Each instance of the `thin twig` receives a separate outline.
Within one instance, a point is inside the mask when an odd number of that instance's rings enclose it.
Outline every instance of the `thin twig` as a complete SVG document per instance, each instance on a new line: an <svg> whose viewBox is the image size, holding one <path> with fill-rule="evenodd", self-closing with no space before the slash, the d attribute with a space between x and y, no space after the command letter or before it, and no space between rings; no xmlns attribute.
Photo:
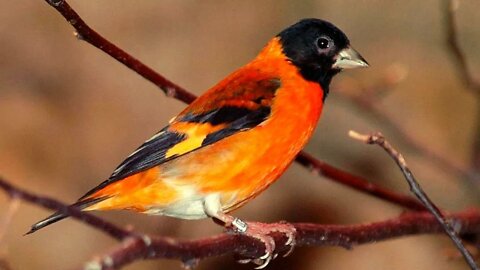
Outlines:
<svg viewBox="0 0 480 270"><path fill-rule="evenodd" d="M75 11L63 0L44 0L52 6L75 28L78 37L106 53L123 64L130 68L143 77L157 86L167 94L167 96L175 98L186 103L193 101L197 97L186 90L170 81L101 36L87 25ZM315 158L307 153L301 152L296 160L300 164L306 167L314 170L318 173L329 179L380 198L390 202L412 210L423 210L422 205L416 202L407 196L380 187L362 178L343 171Z"/></svg>
<svg viewBox="0 0 480 270"><path fill-rule="evenodd" d="M360 94L355 94L343 89L337 89L336 93L352 102L356 106L387 128L394 134L410 147L420 154L432 161L438 168L451 172L460 177L469 180L473 183L478 183L480 180L480 174L470 171L467 167L434 149L424 142L420 140L413 134L404 127L404 123L402 121L398 120L382 105L381 98L375 93L379 91L384 92L393 87L392 85L381 82L377 85L366 89L358 85L354 86L357 88L363 88Z"/></svg>
<svg viewBox="0 0 480 270"><path fill-rule="evenodd" d="M307 168L314 173L332 179L339 183L371 195L385 201L405 207L411 210L422 211L426 210L424 206L414 198L393 191L368 182L368 180L339 169L328 164L321 160L316 159L308 153L304 152L298 155L296 161Z"/></svg>
<svg viewBox="0 0 480 270"><path fill-rule="evenodd" d="M364 135L350 130L349 136L368 144L376 144L385 150L397 164L401 170L410 187L411 192L415 195L435 218L454 243L465 259L471 269L475 270L479 269L469 251L465 247L452 226L448 221L446 221L443 215L436 205L432 202L416 180L413 174L407 165L405 160L401 153L398 152L384 137L381 133L376 133L369 135Z"/></svg>

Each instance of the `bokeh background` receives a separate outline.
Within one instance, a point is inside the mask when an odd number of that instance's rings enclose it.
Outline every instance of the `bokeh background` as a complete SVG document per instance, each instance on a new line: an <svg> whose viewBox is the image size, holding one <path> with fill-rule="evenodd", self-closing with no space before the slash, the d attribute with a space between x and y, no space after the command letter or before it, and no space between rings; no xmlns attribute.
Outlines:
<svg viewBox="0 0 480 270"><path fill-rule="evenodd" d="M203 1L183 0L145 1L106 0L102 1L74 1L70 3L91 27L171 80L198 94L253 58L266 42L285 27L304 17L322 18L333 22L348 34L353 45L371 63L371 68L345 72L335 78L322 118L315 135L306 149L317 157L346 170L366 177L376 183L407 194L407 186L395 165L379 148L364 145L349 138L346 133L351 129L365 132L380 130L402 151L417 177L438 205L452 211L478 205L478 186L439 166L399 138L395 131L347 98L348 93L361 94L362 89L375 88L393 72L401 77L378 101L383 109L420 142L464 167L470 167L479 104L474 95L462 85L445 45L442 6L440 1L431 0L421 1L285 1ZM43 1L21 1L0 2L0 174L18 186L68 202L72 202L108 176L118 163L185 106L182 102L167 98L156 87L95 48L75 38L71 26L52 8ZM248 220L267 221L283 220L335 224L350 224L377 221L398 216L402 209L317 176L294 164L276 184L234 214ZM102 233L72 219L61 222L30 236L22 236L31 224L49 214L47 210L22 202L0 239L0 258L13 269L76 269L117 243ZM463 260L456 258L455 250L446 236L409 237L361 246L348 251L340 248L299 248L288 258L275 260L268 269L467 269ZM209 221L182 221L165 217L152 217L122 212L97 213L118 225L130 225L142 232L190 239L219 233L223 230ZM480 70L480 20L477 0L460 1L457 13L460 41L473 70ZM229 256L202 261L197 269L251 269L252 265L240 266ZM179 261L158 260L137 262L124 269L182 269ZM9 200L0 192L0 219L5 216Z"/></svg>

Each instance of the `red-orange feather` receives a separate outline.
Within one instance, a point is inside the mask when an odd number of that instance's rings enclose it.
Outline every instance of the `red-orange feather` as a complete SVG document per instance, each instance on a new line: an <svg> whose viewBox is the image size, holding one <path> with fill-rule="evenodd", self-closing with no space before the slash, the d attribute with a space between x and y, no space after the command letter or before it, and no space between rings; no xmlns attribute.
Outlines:
<svg viewBox="0 0 480 270"><path fill-rule="evenodd" d="M196 134L170 149L179 150L166 155L178 155L178 157L142 172L127 177L104 187L85 199L108 197L105 200L90 206L85 210L131 209L143 212L152 209L162 209L186 199L185 196L204 196L210 193L220 193L223 210L228 212L248 201L271 184L279 177L311 136L319 117L322 107L322 91L317 83L306 81L299 73L296 67L288 61L282 51L282 48L277 38L271 41L253 61L229 76L196 100L174 119L169 129L184 134L190 132ZM207 146L198 145L198 138L222 129L225 125L213 126L207 123L183 123L178 120L189 114L200 114L222 106L234 106L254 109L262 105L271 107L271 113L263 123L247 131L240 131ZM192 189L193 194L182 194L183 188ZM277 85L278 89L272 89L272 83ZM254 102L261 97L260 105ZM184 147L177 146L184 143Z"/></svg>

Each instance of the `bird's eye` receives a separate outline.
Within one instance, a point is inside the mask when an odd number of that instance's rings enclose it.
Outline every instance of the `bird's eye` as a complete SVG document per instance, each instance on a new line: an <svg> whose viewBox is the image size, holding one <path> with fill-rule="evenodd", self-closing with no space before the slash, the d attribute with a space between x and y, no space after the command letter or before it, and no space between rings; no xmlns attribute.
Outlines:
<svg viewBox="0 0 480 270"><path fill-rule="evenodd" d="M330 49L333 45L333 40L326 36L321 36L323 37L319 37L316 41L316 44L319 50L324 51Z"/></svg>

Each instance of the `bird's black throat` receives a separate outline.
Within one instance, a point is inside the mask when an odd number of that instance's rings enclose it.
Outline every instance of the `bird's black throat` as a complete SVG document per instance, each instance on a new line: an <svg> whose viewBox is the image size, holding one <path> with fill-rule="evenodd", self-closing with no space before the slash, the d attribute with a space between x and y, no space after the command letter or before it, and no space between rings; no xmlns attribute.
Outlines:
<svg viewBox="0 0 480 270"><path fill-rule="evenodd" d="M323 100L325 100L329 93L329 87L332 79L336 74L340 72L340 70L328 68L323 69L316 67L307 67L293 63L297 67L301 75L305 80L318 83L323 91Z"/></svg>

